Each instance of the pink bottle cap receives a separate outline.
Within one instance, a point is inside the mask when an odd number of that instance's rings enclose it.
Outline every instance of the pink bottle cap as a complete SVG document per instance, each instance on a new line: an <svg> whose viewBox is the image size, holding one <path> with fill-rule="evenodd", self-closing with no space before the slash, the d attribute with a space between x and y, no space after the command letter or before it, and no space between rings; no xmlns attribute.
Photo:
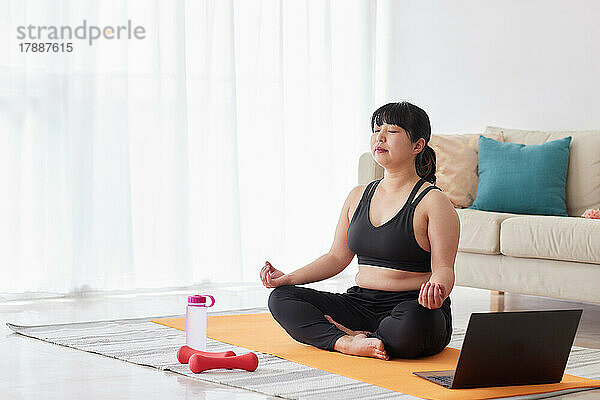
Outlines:
<svg viewBox="0 0 600 400"><path fill-rule="evenodd" d="M188 297L188 304L192 306L211 307L214 305L215 301L214 297L210 295L202 296L204 295L194 295ZM211 304L207 306L206 303L207 298L211 298L212 302Z"/></svg>

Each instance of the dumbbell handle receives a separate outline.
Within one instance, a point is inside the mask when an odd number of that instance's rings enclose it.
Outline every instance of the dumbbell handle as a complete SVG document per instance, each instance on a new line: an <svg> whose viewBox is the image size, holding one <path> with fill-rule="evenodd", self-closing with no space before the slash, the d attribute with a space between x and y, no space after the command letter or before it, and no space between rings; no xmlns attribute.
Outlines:
<svg viewBox="0 0 600 400"><path fill-rule="evenodd" d="M197 373L212 369L225 368L230 369L234 368L239 369L243 369L251 372L256 370L258 365L258 358L255 353L250 352L242 355L229 357L211 357L200 354L195 354L190 357L189 362L189 367L192 372Z"/></svg>
<svg viewBox="0 0 600 400"><path fill-rule="evenodd" d="M177 359L180 363L185 364L189 362L190 357L194 354L199 354L212 357L227 357L236 356L235 352L231 351L221 352L207 352L194 349L186 345L184 345L178 350L177 355Z"/></svg>

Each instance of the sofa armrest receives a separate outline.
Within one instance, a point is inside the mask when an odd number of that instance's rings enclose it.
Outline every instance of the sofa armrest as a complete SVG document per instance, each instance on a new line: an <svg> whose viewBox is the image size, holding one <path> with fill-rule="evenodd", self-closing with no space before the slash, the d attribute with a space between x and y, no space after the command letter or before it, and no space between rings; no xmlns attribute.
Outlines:
<svg viewBox="0 0 600 400"><path fill-rule="evenodd" d="M384 174L384 169L380 165L375 162L371 153L366 152L361 155L359 159L358 176L358 184L364 184L369 183L377 179L383 178Z"/></svg>

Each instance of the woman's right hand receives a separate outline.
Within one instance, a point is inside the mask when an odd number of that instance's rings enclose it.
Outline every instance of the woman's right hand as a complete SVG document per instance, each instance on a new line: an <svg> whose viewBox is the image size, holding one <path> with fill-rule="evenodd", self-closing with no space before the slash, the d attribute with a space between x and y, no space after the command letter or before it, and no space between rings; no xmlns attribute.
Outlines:
<svg viewBox="0 0 600 400"><path fill-rule="evenodd" d="M265 265L260 271L260 278L263 284L267 288L274 288L279 286L288 285L290 280L288 275L287 275L273 267L267 260Z"/></svg>

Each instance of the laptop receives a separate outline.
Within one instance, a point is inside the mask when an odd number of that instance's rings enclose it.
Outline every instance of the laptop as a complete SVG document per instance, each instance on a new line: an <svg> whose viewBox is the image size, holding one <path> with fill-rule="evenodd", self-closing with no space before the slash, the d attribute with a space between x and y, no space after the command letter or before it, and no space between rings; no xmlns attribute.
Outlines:
<svg viewBox="0 0 600 400"><path fill-rule="evenodd" d="M413 374L450 389L557 383L561 381L580 320L583 309L565 310L521 311L510 312L472 313L469 322L455 370L413 372Z"/></svg>

